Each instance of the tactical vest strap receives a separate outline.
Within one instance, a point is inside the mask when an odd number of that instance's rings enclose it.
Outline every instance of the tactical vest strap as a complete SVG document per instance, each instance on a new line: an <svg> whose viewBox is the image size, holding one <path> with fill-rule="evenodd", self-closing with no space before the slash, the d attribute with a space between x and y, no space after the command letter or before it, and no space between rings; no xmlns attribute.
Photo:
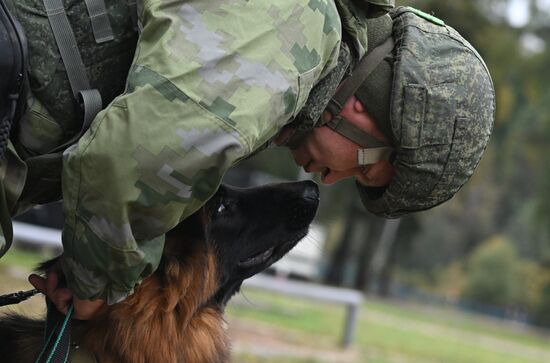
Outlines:
<svg viewBox="0 0 550 363"><path fill-rule="evenodd" d="M85 0L86 5L91 22L94 36L97 44L102 43L113 40L114 36L106 9L105 4L103 0Z"/></svg>
<svg viewBox="0 0 550 363"><path fill-rule="evenodd" d="M44 0L44 4L53 34L57 44L71 87L75 99L83 106L84 116L83 126L88 125L95 116L102 108L101 96L97 90L92 90L90 86L85 67L80 54L78 50L78 46L73 32L64 8L62 0ZM99 0L87 0L86 3L93 2Z"/></svg>
<svg viewBox="0 0 550 363"><path fill-rule="evenodd" d="M97 89L89 89L87 90L83 90L78 93L78 98L82 107L84 111L84 117L82 126L80 135L81 134L86 131L97 114L102 108L102 99L100 94Z"/></svg>
<svg viewBox="0 0 550 363"><path fill-rule="evenodd" d="M66 70L74 97L77 99L78 91L88 89L90 89L90 87L83 62L79 52L77 43L66 13L64 7L62 0L44 0L45 9L63 62Z"/></svg>

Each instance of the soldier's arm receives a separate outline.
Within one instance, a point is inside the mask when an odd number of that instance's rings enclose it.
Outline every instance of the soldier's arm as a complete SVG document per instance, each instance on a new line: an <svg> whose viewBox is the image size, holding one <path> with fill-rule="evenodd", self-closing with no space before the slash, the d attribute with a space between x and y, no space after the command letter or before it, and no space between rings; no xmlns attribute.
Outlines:
<svg viewBox="0 0 550 363"><path fill-rule="evenodd" d="M215 191L225 170L250 150L239 134L193 101L182 97L173 99L148 84L118 99L96 118L90 130L73 149L66 153L64 161L64 205L66 221L63 238L64 248L63 268L70 287L81 298L101 298L113 303L125 298L137 281L151 273L157 267L163 247L163 234L198 209Z"/></svg>
<svg viewBox="0 0 550 363"><path fill-rule="evenodd" d="M223 10L216 2L181 3L147 2L143 17L145 27L138 44L137 55L129 75L127 91L96 117L90 129L76 145L64 154L63 191L65 216L63 269L70 288L80 299L101 298L113 303L125 298L139 281L154 271L160 261L165 233L200 207L215 191L225 171L232 165L270 139L303 105L312 85L335 63L340 39L339 21L336 10L330 3L313 5L307 1L273 3L223 3Z"/></svg>

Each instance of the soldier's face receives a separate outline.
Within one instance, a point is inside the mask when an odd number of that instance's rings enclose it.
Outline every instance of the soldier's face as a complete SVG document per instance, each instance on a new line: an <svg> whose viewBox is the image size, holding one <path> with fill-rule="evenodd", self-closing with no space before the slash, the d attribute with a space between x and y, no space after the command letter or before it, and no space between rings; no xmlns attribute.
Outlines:
<svg viewBox="0 0 550 363"><path fill-rule="evenodd" d="M303 167L306 172L320 173L322 182L326 184L332 184L342 179L354 176L364 184L370 186L384 186L390 183L393 173L393 167L389 162L384 160L368 166L358 166L357 153L360 146L329 128L325 126L316 128L308 135L299 147L291 151L297 164ZM359 101L352 97L343 108L341 115L360 128L375 137L389 144L388 140L378 127L372 118L367 114Z"/></svg>

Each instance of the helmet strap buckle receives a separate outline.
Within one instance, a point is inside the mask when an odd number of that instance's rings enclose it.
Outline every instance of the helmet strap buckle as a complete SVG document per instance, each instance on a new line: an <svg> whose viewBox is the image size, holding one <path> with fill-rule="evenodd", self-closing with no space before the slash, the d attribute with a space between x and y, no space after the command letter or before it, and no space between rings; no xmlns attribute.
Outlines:
<svg viewBox="0 0 550 363"><path fill-rule="evenodd" d="M381 160L390 160L392 156L394 149L391 147L388 146L384 147L380 147L370 148L358 149L358 165L361 166L374 164Z"/></svg>

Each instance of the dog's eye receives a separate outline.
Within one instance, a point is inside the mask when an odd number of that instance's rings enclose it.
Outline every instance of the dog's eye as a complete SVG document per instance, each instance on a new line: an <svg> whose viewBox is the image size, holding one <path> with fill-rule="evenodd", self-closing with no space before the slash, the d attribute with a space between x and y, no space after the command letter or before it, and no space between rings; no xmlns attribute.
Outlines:
<svg viewBox="0 0 550 363"><path fill-rule="evenodd" d="M227 211L227 207L225 203L223 202L221 202L217 210L217 213L220 214L221 214Z"/></svg>

